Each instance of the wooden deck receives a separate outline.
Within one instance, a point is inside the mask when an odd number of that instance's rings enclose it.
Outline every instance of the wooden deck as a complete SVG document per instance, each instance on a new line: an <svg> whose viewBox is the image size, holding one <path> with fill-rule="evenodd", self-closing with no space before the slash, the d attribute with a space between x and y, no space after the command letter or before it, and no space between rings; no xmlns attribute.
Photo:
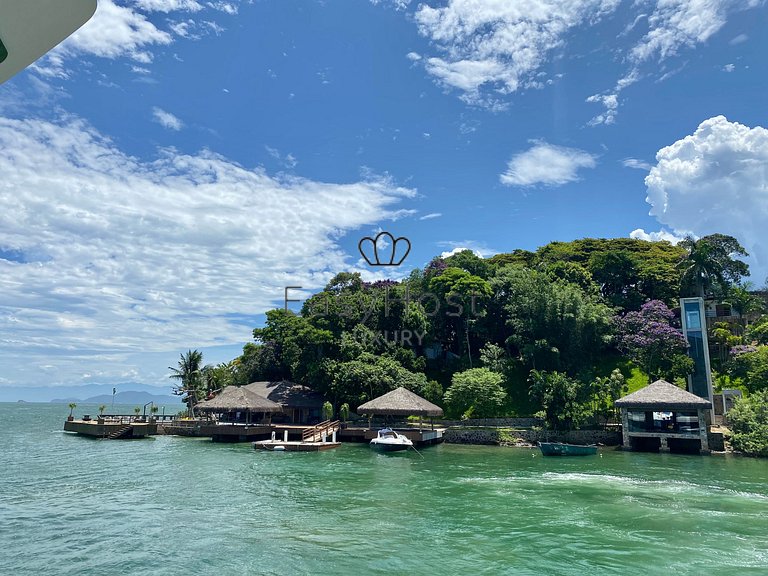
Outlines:
<svg viewBox="0 0 768 576"><path fill-rule="evenodd" d="M64 431L71 432L90 437L109 439L129 439L142 438L157 434L157 422L146 422L114 420L106 420L102 421L92 420L66 420L64 426Z"/></svg>

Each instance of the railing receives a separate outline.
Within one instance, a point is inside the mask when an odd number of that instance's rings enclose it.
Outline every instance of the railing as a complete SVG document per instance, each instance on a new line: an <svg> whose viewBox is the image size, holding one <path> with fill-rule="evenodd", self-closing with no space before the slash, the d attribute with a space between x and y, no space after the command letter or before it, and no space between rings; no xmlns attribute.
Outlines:
<svg viewBox="0 0 768 576"><path fill-rule="evenodd" d="M309 428L305 429L302 433L302 442L316 442L321 441L324 435L327 437L332 435L332 434L340 429L340 423L338 420L334 421L327 420Z"/></svg>

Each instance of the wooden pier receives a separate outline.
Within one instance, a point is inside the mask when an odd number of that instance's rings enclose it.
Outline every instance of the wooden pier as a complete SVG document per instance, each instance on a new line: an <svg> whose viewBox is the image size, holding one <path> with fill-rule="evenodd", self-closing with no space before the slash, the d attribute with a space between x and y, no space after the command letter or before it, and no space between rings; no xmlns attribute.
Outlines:
<svg viewBox="0 0 768 576"><path fill-rule="evenodd" d="M96 420L65 420L64 430L86 436L107 439L131 439L148 437L158 433L158 425L154 419L145 419L127 416L129 417L122 417L100 418Z"/></svg>
<svg viewBox="0 0 768 576"><path fill-rule="evenodd" d="M277 439L277 430L273 431L269 440L265 440L253 442L253 447L256 449L276 451L293 451L310 452L326 450L336 448L340 446L341 442L336 441L337 434L340 430L340 421L325 421L314 426L302 429L301 440L289 440L289 429L283 429L283 440Z"/></svg>

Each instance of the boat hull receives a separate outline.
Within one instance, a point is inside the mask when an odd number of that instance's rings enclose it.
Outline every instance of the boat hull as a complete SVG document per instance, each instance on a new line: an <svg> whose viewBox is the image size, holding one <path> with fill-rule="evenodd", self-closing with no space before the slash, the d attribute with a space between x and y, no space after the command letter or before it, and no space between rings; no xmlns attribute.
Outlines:
<svg viewBox="0 0 768 576"><path fill-rule="evenodd" d="M595 455L597 452L597 446L593 445L579 445L551 442L540 442L539 445L542 454L546 456L582 456Z"/></svg>
<svg viewBox="0 0 768 576"><path fill-rule="evenodd" d="M412 446L412 444L396 443L386 443L371 441L370 446L374 449L383 452L387 452L402 451L406 450Z"/></svg>

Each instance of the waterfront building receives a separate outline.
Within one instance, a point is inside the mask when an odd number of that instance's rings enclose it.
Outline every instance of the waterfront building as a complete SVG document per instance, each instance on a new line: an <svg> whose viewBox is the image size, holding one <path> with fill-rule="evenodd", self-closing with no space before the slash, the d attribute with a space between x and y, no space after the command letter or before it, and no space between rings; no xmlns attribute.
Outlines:
<svg viewBox="0 0 768 576"><path fill-rule="evenodd" d="M281 405L281 413L275 415L274 422L294 424L316 424L322 420L322 408L325 398L317 392L305 386L289 381L261 381L250 383L243 388L275 403Z"/></svg>
<svg viewBox="0 0 768 576"><path fill-rule="evenodd" d="M376 436L376 431L371 429L373 415L406 417L410 416L419 416L419 429L398 428L398 432L406 436L417 444L430 444L442 442L444 429L435 429L432 421L429 431L423 428L423 418L427 416L431 417L443 415L443 409L403 387L398 388L361 405L355 410L359 414L369 414L369 430L365 432L365 439L369 441Z"/></svg>
<svg viewBox="0 0 768 576"><path fill-rule="evenodd" d="M708 437L711 405L710 401L682 389L664 380L657 381L616 401L615 405L621 409L622 432L624 449L671 451L710 453Z"/></svg>
<svg viewBox="0 0 768 576"><path fill-rule="evenodd" d="M215 441L247 441L257 439L270 434L272 430L271 421L272 415L282 411L282 407L278 404L260 396L242 387L228 386L221 391L216 397L199 403L195 406L195 410L215 416L211 421L200 424L199 436L209 436Z"/></svg>

